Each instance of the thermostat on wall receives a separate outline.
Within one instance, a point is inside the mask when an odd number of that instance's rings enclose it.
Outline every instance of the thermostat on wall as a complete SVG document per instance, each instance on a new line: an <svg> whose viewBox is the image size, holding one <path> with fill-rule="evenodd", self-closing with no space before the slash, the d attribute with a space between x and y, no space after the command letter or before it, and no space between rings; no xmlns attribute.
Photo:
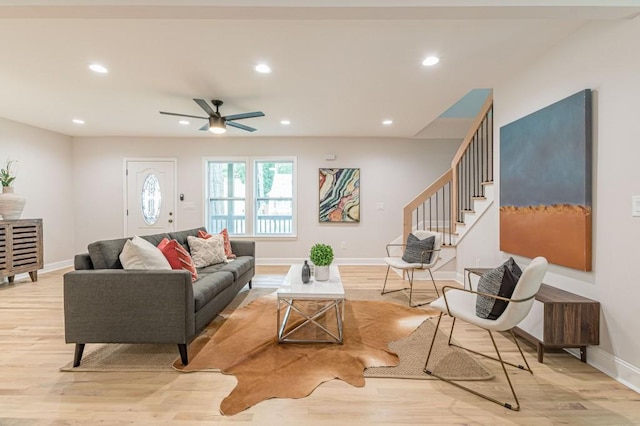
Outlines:
<svg viewBox="0 0 640 426"><path fill-rule="evenodd" d="M325 160L332 161L336 159L336 155L334 154L325 154Z"/></svg>
<svg viewBox="0 0 640 426"><path fill-rule="evenodd" d="M635 217L640 217L640 196L632 196L632 216Z"/></svg>

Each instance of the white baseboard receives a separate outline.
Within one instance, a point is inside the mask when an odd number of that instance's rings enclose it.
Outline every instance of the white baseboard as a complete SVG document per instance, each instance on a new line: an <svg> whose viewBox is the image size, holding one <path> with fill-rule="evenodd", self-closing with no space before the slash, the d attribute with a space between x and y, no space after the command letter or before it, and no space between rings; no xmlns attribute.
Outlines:
<svg viewBox="0 0 640 426"><path fill-rule="evenodd" d="M333 263L337 265L387 265L382 258L335 258ZM308 258L256 258L256 265L285 265L300 264L304 263L304 260L308 260Z"/></svg>
<svg viewBox="0 0 640 426"><path fill-rule="evenodd" d="M39 275L44 274L62 269L68 268L73 266L73 260L70 259L62 261L45 264L43 268L37 271ZM22 273L15 276L15 280L30 279L29 273Z"/></svg>
<svg viewBox="0 0 640 426"><path fill-rule="evenodd" d="M333 263L337 265L368 265L385 266L387 265L382 258L336 258ZM270 266L283 265L302 264L306 258L258 258L255 265ZM433 274L435 280L454 280L456 276L456 271L434 271ZM425 280L431 280L427 273L424 277L417 273L413 278L420 281Z"/></svg>
<svg viewBox="0 0 640 426"><path fill-rule="evenodd" d="M67 259L67 260L56 262L45 264L43 270L42 268L41 272L44 273L55 271L66 268L73 267L73 259Z"/></svg>
<svg viewBox="0 0 640 426"><path fill-rule="evenodd" d="M607 375L636 392L640 394L640 368L633 365L597 347L592 346L588 346L587 351L587 363ZM578 358L580 358L578 349L568 348L564 350Z"/></svg>

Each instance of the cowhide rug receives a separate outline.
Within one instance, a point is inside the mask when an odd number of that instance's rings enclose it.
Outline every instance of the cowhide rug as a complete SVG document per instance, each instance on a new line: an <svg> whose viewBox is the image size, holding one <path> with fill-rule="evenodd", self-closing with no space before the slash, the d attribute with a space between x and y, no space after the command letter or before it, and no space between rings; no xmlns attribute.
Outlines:
<svg viewBox="0 0 640 426"><path fill-rule="evenodd" d="M307 396L322 383L337 378L359 388L365 385L363 374L366 367L398 365L399 357L388 349L388 344L411 334L429 316L427 311L387 302L346 300L344 330L344 344L326 343L294 343L278 344L276 328L276 301L275 294L259 298L243 308L236 310L213 336L201 336L189 346L190 364L184 368L177 360L173 367L185 373L211 369L219 369L222 373L235 375L238 384L221 403L220 410L223 415L233 415L269 398L301 398ZM325 319L325 327L335 324L335 313L331 309ZM312 325L301 329L308 333L316 333L319 329ZM291 317L289 330L302 320ZM312 310L315 306L306 306Z"/></svg>

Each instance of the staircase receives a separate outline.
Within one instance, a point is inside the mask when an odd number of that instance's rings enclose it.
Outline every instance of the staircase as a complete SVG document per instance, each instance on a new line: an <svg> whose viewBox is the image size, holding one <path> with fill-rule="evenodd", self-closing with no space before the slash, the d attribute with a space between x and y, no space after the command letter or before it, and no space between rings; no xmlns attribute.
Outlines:
<svg viewBox="0 0 640 426"><path fill-rule="evenodd" d="M464 237L494 201L493 180L493 98L491 93L481 109L461 144L452 161L450 169L404 207L403 233L400 241L406 241L408 234L417 229L428 230L442 233L443 244L439 261L433 271L439 270L454 261L456 256L456 246ZM416 272L415 279L425 278ZM448 278L447 274L443 272L440 278ZM456 274L454 266L452 277Z"/></svg>

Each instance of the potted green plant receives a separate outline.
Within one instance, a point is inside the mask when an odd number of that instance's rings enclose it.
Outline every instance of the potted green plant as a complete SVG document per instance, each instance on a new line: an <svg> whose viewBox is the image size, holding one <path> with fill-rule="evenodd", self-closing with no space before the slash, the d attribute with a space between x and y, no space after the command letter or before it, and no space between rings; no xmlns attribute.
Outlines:
<svg viewBox="0 0 640 426"><path fill-rule="evenodd" d="M3 220L12 220L19 219L22 213L26 201L25 197L15 194L12 184L16 178L15 169L12 167L16 165L13 160L7 159L4 167L0 169L0 183L2 186L2 194L0 194L0 214Z"/></svg>
<svg viewBox="0 0 640 426"><path fill-rule="evenodd" d="M15 173L11 170L12 164L13 166L13 161L8 159L4 168L0 169L0 182L3 188L6 187L12 187L12 183L16 178Z"/></svg>
<svg viewBox="0 0 640 426"><path fill-rule="evenodd" d="M316 281L326 281L329 279L330 271L329 267L334 259L334 255L332 247L326 244L318 243L311 247L310 254L310 259L314 266L314 276Z"/></svg>

